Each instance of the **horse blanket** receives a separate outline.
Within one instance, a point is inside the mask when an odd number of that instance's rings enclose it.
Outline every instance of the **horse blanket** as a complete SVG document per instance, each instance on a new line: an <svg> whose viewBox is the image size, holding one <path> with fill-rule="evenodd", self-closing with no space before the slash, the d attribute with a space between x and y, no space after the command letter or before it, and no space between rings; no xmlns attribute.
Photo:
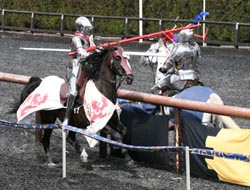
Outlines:
<svg viewBox="0 0 250 190"><path fill-rule="evenodd" d="M29 95L19 108L17 112L17 119L19 124L24 118L33 113L42 110L53 110L62 108L66 108L65 107L60 99L60 90L61 86L64 82L64 80L56 76L48 76L42 80L41 84ZM103 129L109 120L112 116L117 107L100 92L96 87L93 81L89 80L86 86L85 93L84 97L85 97L83 106L84 106L85 113L91 124L86 129L87 132L96 133ZM90 147L94 147L98 141L88 137L86 137Z"/></svg>
<svg viewBox="0 0 250 190"><path fill-rule="evenodd" d="M250 186L249 173L250 175L250 168L249 159L250 151L249 147L250 143L250 129L242 129L238 130L232 129L221 129L202 125L200 122L189 117L182 117L182 121L184 133L183 146L189 146L189 148L212 149L212 150L221 151L221 157L214 156L210 157L193 154L190 155L190 166L192 175L200 177L218 179L218 180L232 183L246 186ZM248 162L246 159L245 161L238 159L226 159L227 155L231 155L230 153L237 153L248 156Z"/></svg>
<svg viewBox="0 0 250 190"><path fill-rule="evenodd" d="M64 108L64 105L61 103L60 98L60 90L61 86L65 81L62 79L56 76L51 76L44 78L41 83L25 100L21 105L18 110L17 113L17 119L18 123L26 117L31 114L37 111L42 110L52 110L57 109Z"/></svg>
<svg viewBox="0 0 250 190"><path fill-rule="evenodd" d="M198 119L194 119L194 117L190 117L189 113L184 112L181 121L183 128L183 146L189 146L190 149L211 149L220 152L221 158L214 155L210 157L204 155L190 154L190 168L191 174L198 177L214 179L222 181L246 186L250 186L249 173L250 175L250 168L249 159L250 151L249 147L250 143L250 129L224 129L211 127L202 125ZM142 108L145 106L131 105L126 106L122 106L121 119L122 123L128 128L128 135L126 139L126 143L129 144L141 146L168 146L168 125L169 117L165 115L160 116L158 115L152 115ZM134 160L148 163L154 166L170 169L170 165L169 164L170 160L168 152L160 151L153 152L133 151L129 151L129 153ZM231 155L231 153L246 155L246 157L235 159L231 159L225 158Z"/></svg>
<svg viewBox="0 0 250 190"><path fill-rule="evenodd" d="M175 95L174 98L184 99L189 100L203 102L210 103L210 98L211 94L215 93L211 88L203 86L193 86L189 88L187 88L179 93L180 94ZM209 123L211 120L210 115L212 114L202 112L184 109L182 109L182 113L185 112L184 114L189 117L195 118L199 119L202 123ZM174 115L173 117L174 108L170 107L170 114L171 122L173 122L173 121Z"/></svg>

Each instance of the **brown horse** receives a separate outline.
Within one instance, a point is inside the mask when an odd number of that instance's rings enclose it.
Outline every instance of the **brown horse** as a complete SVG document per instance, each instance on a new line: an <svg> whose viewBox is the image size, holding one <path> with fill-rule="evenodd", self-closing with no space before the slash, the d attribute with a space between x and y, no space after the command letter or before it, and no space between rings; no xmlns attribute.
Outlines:
<svg viewBox="0 0 250 190"><path fill-rule="evenodd" d="M72 113L71 118L69 121L69 125L78 127L79 128L85 128L90 125L90 122L86 115L86 111L83 106L85 86L86 86L86 81L92 80L99 91L102 94L114 104L116 104L117 95L116 94L117 90L124 79L127 84L131 84L133 80L133 74L130 66L128 60L122 55L122 49L119 47L110 47L98 51L91 54L87 59L81 62L82 66L81 73L78 80L79 88L79 94L77 99L75 102L75 107L79 111L76 113ZM114 139L121 141L123 136L126 134L126 129L119 120L118 115L115 110L112 116L105 127L103 128L101 132L109 132ZM65 108L58 108L60 109L48 110L41 110L37 112L38 115L42 124L49 124L54 123L58 119L63 122L66 110ZM22 91L20 100L12 111L12 113L16 112L29 95L40 85L43 80L38 77L32 77L29 82ZM50 139L53 129L44 129L43 135L41 141L48 159L49 164L53 164L50 152ZM80 146L76 140L76 133L69 130L67 139L70 144L73 145L77 152L80 153ZM87 155L84 148L81 155L81 160L87 161ZM45 89L52 89L49 86ZM80 76L84 76L84 78L85 80Z"/></svg>

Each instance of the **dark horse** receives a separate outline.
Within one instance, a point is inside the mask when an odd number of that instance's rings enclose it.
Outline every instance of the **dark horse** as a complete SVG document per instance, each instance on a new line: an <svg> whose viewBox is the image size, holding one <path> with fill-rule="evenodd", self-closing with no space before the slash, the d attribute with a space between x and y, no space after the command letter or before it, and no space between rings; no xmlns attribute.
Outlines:
<svg viewBox="0 0 250 190"><path fill-rule="evenodd" d="M79 108L77 113L72 113L71 118L69 121L69 125L78 127L79 128L86 128L90 123L86 116L84 108L82 103L84 98L84 93L86 82L86 78L93 81L97 89L108 99L115 105L117 97L116 92L123 80L128 84L131 84L133 80L133 74L130 66L128 60L122 55L122 47L110 47L98 51L93 53L85 60L81 61L82 67L80 76L78 80L79 88L79 93L78 98L75 102L75 107ZM119 120L117 112L115 111L105 127L101 130L102 134L105 132L109 132L114 139L119 140L126 134L126 129ZM60 109L48 110L41 110L37 112L38 115L42 124L50 124L55 123L57 119L63 122L65 115L66 108L58 108ZM41 84L42 80L38 77L31 77L28 84L26 85L21 94L20 100L15 106L12 113L16 112L21 105L32 92ZM53 164L49 149L50 143L50 139L53 129L44 129L44 130L41 142L42 142L45 152L48 157L49 164ZM67 139L70 144L73 145L77 152L80 153L80 146L76 140L76 133L69 130ZM87 161L87 154L83 148L82 156L81 160ZM120 79L118 83L118 78Z"/></svg>

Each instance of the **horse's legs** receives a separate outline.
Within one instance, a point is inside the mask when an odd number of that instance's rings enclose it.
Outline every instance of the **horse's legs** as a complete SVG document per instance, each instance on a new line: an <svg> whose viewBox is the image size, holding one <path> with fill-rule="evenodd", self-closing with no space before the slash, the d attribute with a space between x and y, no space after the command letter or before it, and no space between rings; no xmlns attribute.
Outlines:
<svg viewBox="0 0 250 190"><path fill-rule="evenodd" d="M48 164L49 166L53 166L56 165L52 162L52 158L50 152L50 139L53 129L44 129L44 131L42 141L43 147L48 159ZM39 112L41 121L42 124L50 124L55 123L57 117L56 116L56 112L50 111L41 111Z"/></svg>
<svg viewBox="0 0 250 190"><path fill-rule="evenodd" d="M106 158L107 154L107 143L105 142L100 141L99 144L99 156L102 158ZM107 138L107 136L106 125L105 128L100 131L100 136L105 137L103 138Z"/></svg>
<svg viewBox="0 0 250 190"><path fill-rule="evenodd" d="M76 139L76 135L77 133L69 130L68 133L67 137L67 141L75 150L80 156L81 161L86 162L87 162L88 158L88 154L86 152L85 148L81 146L77 140ZM84 127L88 126L87 119L84 114L85 114L83 109L82 107L79 111L79 114L74 114L73 112L68 123L70 125L75 126L79 128L86 128Z"/></svg>
<svg viewBox="0 0 250 190"><path fill-rule="evenodd" d="M76 133L73 131L69 131L68 134L67 138L67 142L71 144L76 151L77 153L81 153L80 156L80 160L83 162L88 162L88 155L84 147L83 147L81 151L81 146L79 144L76 140Z"/></svg>
<svg viewBox="0 0 250 190"><path fill-rule="evenodd" d="M114 112L113 116L111 118L108 123L105 127L101 132L102 136L109 134L111 135L111 139L119 142L122 143L124 138L127 134L127 129L120 121L117 112ZM110 155L117 156L121 157L121 148L115 146L111 146L111 150ZM107 151L107 146L105 146L101 141L100 146L100 156L105 159Z"/></svg>
<svg viewBox="0 0 250 190"><path fill-rule="evenodd" d="M71 147L72 145L73 147L76 151L78 153L82 152L81 151L81 149L80 151L81 147L77 141L76 140L76 132L72 131L69 131L68 134L67 138L67 142L70 143Z"/></svg>
<svg viewBox="0 0 250 190"><path fill-rule="evenodd" d="M111 134L110 135L111 140L114 140L121 143L123 142L123 138L120 133L116 130L112 129L114 128L107 125L106 125L104 129L102 131L101 129L100 135L103 137L107 138L107 134ZM104 142L100 142L99 148L100 154L99 154L101 158L106 158L107 152L107 144ZM110 155L112 156L119 157L123 157L122 153L120 148L116 146L112 146L111 144Z"/></svg>
<svg viewBox="0 0 250 190"><path fill-rule="evenodd" d="M121 136L122 134L122 138L123 137L127 135L127 128L121 123L119 119L117 111L116 113L115 111L111 119L108 124L112 129L113 129L115 130L111 131L111 135L115 136L114 137L114 138L118 138L117 134L115 133L116 131L120 133Z"/></svg>
<svg viewBox="0 0 250 190"><path fill-rule="evenodd" d="M44 133L43 137L42 142L44 149L45 152L48 158L48 164L49 166L53 166L56 165L52 162L52 158L50 152L50 139L53 129L44 129Z"/></svg>
<svg viewBox="0 0 250 190"><path fill-rule="evenodd" d="M110 129L111 139L113 139L121 143L123 143L125 139L126 141L127 135L127 128L123 125L119 119L117 112L115 112L108 124L111 128L106 127L106 129ZM130 164L134 163L133 162L132 158L129 156L128 151L127 149L118 147L114 146L116 147L111 147L111 153L110 151L111 156L121 157L125 158L128 162Z"/></svg>

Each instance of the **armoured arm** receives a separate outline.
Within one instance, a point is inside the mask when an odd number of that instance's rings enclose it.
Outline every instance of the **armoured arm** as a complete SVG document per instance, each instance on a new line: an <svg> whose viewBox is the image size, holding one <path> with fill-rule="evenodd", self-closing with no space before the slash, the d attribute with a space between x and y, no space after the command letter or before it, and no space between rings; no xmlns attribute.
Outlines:
<svg viewBox="0 0 250 190"><path fill-rule="evenodd" d="M187 69L192 69L196 67L196 59L198 52L198 47L193 48L193 46L185 45L186 46L181 45L173 51L171 56L170 57L170 61L174 66L175 64L176 69L181 70L179 69L189 70Z"/></svg>
<svg viewBox="0 0 250 190"><path fill-rule="evenodd" d="M83 41L78 37L76 36L72 38L73 48L76 52L77 50L77 55L79 55L83 57L87 57L88 53L86 50L85 48L84 50L84 46Z"/></svg>

